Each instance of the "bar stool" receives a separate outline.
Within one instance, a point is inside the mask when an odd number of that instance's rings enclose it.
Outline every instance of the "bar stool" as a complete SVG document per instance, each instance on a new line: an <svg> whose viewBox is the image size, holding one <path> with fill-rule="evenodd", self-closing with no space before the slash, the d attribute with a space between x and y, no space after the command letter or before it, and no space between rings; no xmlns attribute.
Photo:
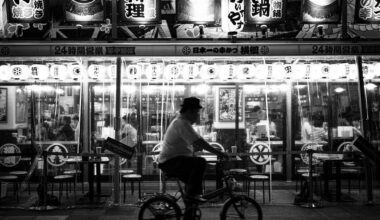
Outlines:
<svg viewBox="0 0 380 220"><path fill-rule="evenodd" d="M19 202L18 185L18 177L14 175L8 175L4 176L0 176L0 186L2 182L3 183L13 183L13 187L14 195L16 195L17 202Z"/></svg>
<svg viewBox="0 0 380 220"><path fill-rule="evenodd" d="M263 203L265 203L265 182L267 182L268 186L269 201L271 201L271 195L270 178L269 174L265 174L265 165L266 165L272 160L271 155L267 154L259 154L255 155L254 153L271 153L271 149L268 144L258 142L251 147L249 152L253 154L251 156L250 154L250 159L255 165L260 166L261 166L261 172L259 172L255 174L249 174L248 177L248 195L249 197L250 189L250 182L253 181L254 183L254 200L256 197L256 184L257 180L262 182L263 198Z"/></svg>
<svg viewBox="0 0 380 220"><path fill-rule="evenodd" d="M58 175L53 177L52 188L52 194L54 191L54 182L60 183L59 184L59 201L61 200L63 188L63 185L65 182L66 186L66 198L68 198L68 192L71 191L71 182L74 182L74 197L76 197L75 183L75 179L73 175Z"/></svg>
<svg viewBox="0 0 380 220"><path fill-rule="evenodd" d="M26 171L13 171L9 172L9 175L13 175L18 177L18 182L21 183L24 177L25 178L27 176L28 172ZM28 192L30 196L30 183L28 180Z"/></svg>
<svg viewBox="0 0 380 220"><path fill-rule="evenodd" d="M74 176L75 181L74 182L74 188L76 188L76 183L78 180L78 175L80 175L82 173L81 170L66 170L62 173L65 175L70 175ZM82 187L82 193L84 193L84 185L83 176L81 181Z"/></svg>
<svg viewBox="0 0 380 220"><path fill-rule="evenodd" d="M136 174L127 174L122 176L123 187L124 191L123 198L124 203L125 203L126 195L126 182L129 181L131 182L131 193L133 196L134 192L134 182L137 181L138 183L139 199L141 199L141 187L142 175Z"/></svg>

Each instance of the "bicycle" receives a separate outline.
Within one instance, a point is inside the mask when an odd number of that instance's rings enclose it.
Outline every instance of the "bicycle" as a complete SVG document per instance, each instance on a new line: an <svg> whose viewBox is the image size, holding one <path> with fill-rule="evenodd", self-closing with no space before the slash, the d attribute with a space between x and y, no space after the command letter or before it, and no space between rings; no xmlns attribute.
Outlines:
<svg viewBox="0 0 380 220"><path fill-rule="evenodd" d="M142 205L139 212L138 217L139 220L154 219L158 220L171 219L180 220L182 216L193 216L188 219L196 220L200 220L202 215L201 211L199 208L199 202L190 199L185 196L182 185L179 179L175 178L178 185L180 196L178 197L165 193L159 193L145 201ZM228 197L224 203L220 215L220 220L235 219L243 219L262 220L263 216L261 207L255 200L245 195L241 195L234 192L234 185L236 185L236 181L232 175L225 171L224 170L222 178L226 186L204 195L203 198L209 201L214 198L224 195ZM183 212L178 203L178 202L182 197L186 207Z"/></svg>

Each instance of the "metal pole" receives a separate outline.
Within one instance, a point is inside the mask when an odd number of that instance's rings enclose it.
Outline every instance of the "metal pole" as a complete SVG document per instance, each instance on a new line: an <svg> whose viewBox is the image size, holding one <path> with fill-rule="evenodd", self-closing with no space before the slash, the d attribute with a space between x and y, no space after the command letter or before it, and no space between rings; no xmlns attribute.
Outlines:
<svg viewBox="0 0 380 220"><path fill-rule="evenodd" d="M238 146L239 140L239 97L239 86L237 85L235 85L235 146L239 147Z"/></svg>
<svg viewBox="0 0 380 220"><path fill-rule="evenodd" d="M117 58L116 69L116 86L115 103L116 101L115 108L115 121L114 125L115 131L115 136L116 140L120 140L120 124L121 94L121 68L122 62L120 57ZM114 178L114 205L118 205L120 201L120 159L118 155L115 155Z"/></svg>
<svg viewBox="0 0 380 220"><path fill-rule="evenodd" d="M365 97L365 93L364 80L363 74L362 57L357 55L356 59L357 69L358 69L359 97L360 106L361 120L362 133L364 134L364 137L370 140L371 136L370 130L368 129L369 127L369 118L367 112L368 110L367 101ZM367 188L366 192L367 194L367 204L373 204L373 171L370 163L369 163L367 158L364 162L365 166L365 173Z"/></svg>
<svg viewBox="0 0 380 220"><path fill-rule="evenodd" d="M286 127L286 139L285 137L286 143L286 179L289 183L290 182L292 177L292 154L291 154L293 143L294 145L294 139L292 133L292 124L293 126L292 119L292 91L292 84L291 82L287 82L287 86L288 88L286 94L286 121L285 119Z"/></svg>

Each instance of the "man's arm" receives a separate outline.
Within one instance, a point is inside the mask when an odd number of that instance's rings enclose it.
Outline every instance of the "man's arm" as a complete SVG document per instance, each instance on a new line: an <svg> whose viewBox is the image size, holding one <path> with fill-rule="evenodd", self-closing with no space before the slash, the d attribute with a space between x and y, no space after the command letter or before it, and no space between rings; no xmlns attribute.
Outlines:
<svg viewBox="0 0 380 220"><path fill-rule="evenodd" d="M202 138L200 138L193 143L193 144L195 148L200 148L210 152L211 153L216 154L216 155L221 157L228 158L228 155L225 153L215 149Z"/></svg>

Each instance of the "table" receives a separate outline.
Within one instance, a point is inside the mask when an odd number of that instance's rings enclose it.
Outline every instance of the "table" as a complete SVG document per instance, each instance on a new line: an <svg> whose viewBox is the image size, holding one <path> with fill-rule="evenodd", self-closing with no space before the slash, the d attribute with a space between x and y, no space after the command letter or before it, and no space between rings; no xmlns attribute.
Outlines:
<svg viewBox="0 0 380 220"><path fill-rule="evenodd" d="M320 156L317 158L323 161L324 179L324 193L327 198L331 199L332 197L330 192L329 191L329 186L328 182L329 178L332 174L331 169L332 171L332 165L335 165L336 170L335 172L336 190L336 201L341 202L348 201L353 201L353 199L348 197L342 198L341 185L341 164L344 162L351 162L354 160L350 158L344 158L342 154L319 154L322 155L326 155L324 156Z"/></svg>
<svg viewBox="0 0 380 220"><path fill-rule="evenodd" d="M109 158L107 157L93 156L87 157L87 156L82 158L82 160L76 162L85 163L89 164L88 165L88 173L89 191L88 195L91 202L94 200L94 194L95 196L94 189L94 183L95 177L94 170L94 166L95 164L96 172L96 194L98 198L102 196L101 193L101 181L100 164L105 164L109 163Z"/></svg>

